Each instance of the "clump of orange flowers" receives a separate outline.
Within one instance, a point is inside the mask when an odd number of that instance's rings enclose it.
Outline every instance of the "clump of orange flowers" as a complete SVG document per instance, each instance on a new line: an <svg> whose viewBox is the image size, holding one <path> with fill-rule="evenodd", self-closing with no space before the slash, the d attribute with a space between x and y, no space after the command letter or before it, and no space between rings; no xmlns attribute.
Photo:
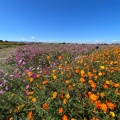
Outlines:
<svg viewBox="0 0 120 120"><path fill-rule="evenodd" d="M68 120L68 116L66 115L65 114L62 118L62 120Z"/></svg>
<svg viewBox="0 0 120 120"><path fill-rule="evenodd" d="M59 114L62 114L63 112L63 108L62 107L58 109Z"/></svg>
<svg viewBox="0 0 120 120"><path fill-rule="evenodd" d="M50 107L49 106L47 103L44 103L42 106L43 109L46 110Z"/></svg>
<svg viewBox="0 0 120 120"><path fill-rule="evenodd" d="M33 114L31 110L28 114L28 120L32 120L33 116Z"/></svg>

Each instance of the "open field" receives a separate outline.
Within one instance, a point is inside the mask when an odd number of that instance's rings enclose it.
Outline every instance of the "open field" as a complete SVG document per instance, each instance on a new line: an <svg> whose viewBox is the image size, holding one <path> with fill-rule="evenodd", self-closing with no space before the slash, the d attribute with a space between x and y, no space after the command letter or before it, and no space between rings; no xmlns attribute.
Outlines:
<svg viewBox="0 0 120 120"><path fill-rule="evenodd" d="M0 114L0 120L58 120L120 120L120 45L89 45L81 44L83 45L75 44L31 44L15 47L4 48L0 50Z"/></svg>

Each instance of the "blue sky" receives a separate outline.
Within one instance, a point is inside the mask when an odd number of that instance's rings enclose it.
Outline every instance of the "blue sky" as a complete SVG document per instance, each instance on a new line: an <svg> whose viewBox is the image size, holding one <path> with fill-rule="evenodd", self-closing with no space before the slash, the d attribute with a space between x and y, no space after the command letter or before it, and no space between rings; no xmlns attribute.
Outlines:
<svg viewBox="0 0 120 120"><path fill-rule="evenodd" d="M28 41L51 42L56 42L77 43L108 43L119 42L120 44L120 0L0 0L0 39L4 40L15 41Z"/></svg>

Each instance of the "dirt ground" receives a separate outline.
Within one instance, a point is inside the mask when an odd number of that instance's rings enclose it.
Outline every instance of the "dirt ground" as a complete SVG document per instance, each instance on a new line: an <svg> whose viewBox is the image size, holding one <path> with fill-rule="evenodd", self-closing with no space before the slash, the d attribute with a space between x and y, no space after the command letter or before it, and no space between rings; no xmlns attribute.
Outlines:
<svg viewBox="0 0 120 120"><path fill-rule="evenodd" d="M0 70L4 70L7 69L5 65L3 64L5 60L5 59L9 57L11 53L13 53L19 48L17 47L8 47L10 48L6 48L0 49Z"/></svg>
<svg viewBox="0 0 120 120"><path fill-rule="evenodd" d="M9 57L10 54L14 52L19 48L17 47L8 47L10 48L6 48L0 49L0 58L3 59Z"/></svg>

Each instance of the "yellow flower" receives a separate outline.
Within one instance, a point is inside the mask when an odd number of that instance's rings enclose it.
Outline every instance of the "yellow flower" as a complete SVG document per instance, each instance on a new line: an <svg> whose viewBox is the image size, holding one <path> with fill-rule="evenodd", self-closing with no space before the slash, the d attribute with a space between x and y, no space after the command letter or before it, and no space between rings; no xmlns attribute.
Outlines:
<svg viewBox="0 0 120 120"><path fill-rule="evenodd" d="M31 100L33 103L36 102L36 98L32 98L32 100Z"/></svg>
<svg viewBox="0 0 120 120"><path fill-rule="evenodd" d="M115 117L115 113L111 111L110 110L110 115L113 117Z"/></svg>
<svg viewBox="0 0 120 120"><path fill-rule="evenodd" d="M42 85L39 85L39 89L42 89L43 88Z"/></svg>
<svg viewBox="0 0 120 120"><path fill-rule="evenodd" d="M100 69L103 70L104 70L105 67L104 66L100 66Z"/></svg>
<svg viewBox="0 0 120 120"><path fill-rule="evenodd" d="M66 98L69 99L70 98L70 94L68 94L70 93L66 94Z"/></svg>
<svg viewBox="0 0 120 120"><path fill-rule="evenodd" d="M57 76L53 76L53 79L56 80L57 78Z"/></svg>
<svg viewBox="0 0 120 120"><path fill-rule="evenodd" d="M53 92L53 98L56 98L57 96L57 92Z"/></svg>
<svg viewBox="0 0 120 120"><path fill-rule="evenodd" d="M9 120L13 120L13 117L10 117Z"/></svg>
<svg viewBox="0 0 120 120"><path fill-rule="evenodd" d="M67 80L65 81L67 85L68 84L70 83L70 80Z"/></svg>
<svg viewBox="0 0 120 120"><path fill-rule="evenodd" d="M80 74L81 73L82 76L85 72L84 70L81 70Z"/></svg>
<svg viewBox="0 0 120 120"><path fill-rule="evenodd" d="M75 85L77 84L73 83L73 87L77 86Z"/></svg>
<svg viewBox="0 0 120 120"><path fill-rule="evenodd" d="M105 82L106 84L110 84L110 81L106 80Z"/></svg>
<svg viewBox="0 0 120 120"><path fill-rule="evenodd" d="M12 93L11 96L12 97L16 94Z"/></svg>
<svg viewBox="0 0 120 120"><path fill-rule="evenodd" d="M49 81L47 80L45 80L41 83L44 85L48 84Z"/></svg>
<svg viewBox="0 0 120 120"><path fill-rule="evenodd" d="M33 78L30 78L29 81L32 82L33 82Z"/></svg>
<svg viewBox="0 0 120 120"><path fill-rule="evenodd" d="M65 98L63 101L64 105L65 104L67 103L67 99Z"/></svg>
<svg viewBox="0 0 120 120"><path fill-rule="evenodd" d="M39 78L40 76L40 74L37 74L36 77Z"/></svg>
<svg viewBox="0 0 120 120"><path fill-rule="evenodd" d="M100 72L97 74L100 76L102 76L102 73Z"/></svg>
<svg viewBox="0 0 120 120"><path fill-rule="evenodd" d="M99 95L102 97L106 96L105 95L105 93L103 92Z"/></svg>
<svg viewBox="0 0 120 120"><path fill-rule="evenodd" d="M50 59L50 56L48 54L47 59Z"/></svg>
<svg viewBox="0 0 120 120"><path fill-rule="evenodd" d="M75 118L71 118L71 120L77 120Z"/></svg>
<svg viewBox="0 0 120 120"><path fill-rule="evenodd" d="M52 70L53 73L55 73L55 70Z"/></svg>

